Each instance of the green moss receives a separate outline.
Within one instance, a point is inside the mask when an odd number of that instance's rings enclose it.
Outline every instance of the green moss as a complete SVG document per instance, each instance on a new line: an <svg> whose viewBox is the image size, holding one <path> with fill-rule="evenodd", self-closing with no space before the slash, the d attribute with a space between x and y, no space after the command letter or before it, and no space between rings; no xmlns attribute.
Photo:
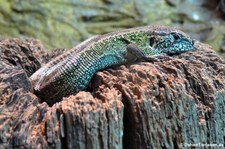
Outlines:
<svg viewBox="0 0 225 149"><path fill-rule="evenodd" d="M27 0L1 0L0 11L0 36L27 37L32 37L41 40L47 49L59 48L62 47L69 48L93 35L98 34L106 33L122 29L136 26L140 26L148 24L155 24L168 25L181 24L185 27L186 23L191 23L197 26L204 22L207 26L211 26L213 29L206 40L210 44L216 49L219 50L223 46L224 31L224 24L219 26L214 27L216 20L209 21L206 16L211 14L209 13L205 13L202 9L198 10L202 5L194 5L189 2L178 0L169 3L163 0L152 0L150 3L149 0L128 0L124 1L116 0L87 0L83 1L63 0L33 1ZM204 12L201 22L194 20L192 11L189 10L194 10L200 14ZM195 33L195 27L190 29ZM182 6L182 10L179 6L178 5Z"/></svg>

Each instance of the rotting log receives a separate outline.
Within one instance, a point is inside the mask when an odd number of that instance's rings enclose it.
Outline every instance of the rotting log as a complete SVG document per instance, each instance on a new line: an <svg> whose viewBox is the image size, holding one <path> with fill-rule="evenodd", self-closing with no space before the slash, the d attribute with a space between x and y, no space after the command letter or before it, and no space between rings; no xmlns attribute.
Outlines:
<svg viewBox="0 0 225 149"><path fill-rule="evenodd" d="M39 99L32 93L32 88L28 77L53 57L66 50L58 50L51 55L46 53L41 43L35 40L1 39L0 45L0 148L94 148L186 148L190 145L195 143L208 144L225 144L225 65L225 61L216 54L208 45L198 42L196 44L196 51L190 52L164 59L162 62L151 63L147 62L140 62L115 68L109 68L97 73L92 80L88 89L77 94L66 97L61 101L50 107L44 102L41 103Z"/></svg>

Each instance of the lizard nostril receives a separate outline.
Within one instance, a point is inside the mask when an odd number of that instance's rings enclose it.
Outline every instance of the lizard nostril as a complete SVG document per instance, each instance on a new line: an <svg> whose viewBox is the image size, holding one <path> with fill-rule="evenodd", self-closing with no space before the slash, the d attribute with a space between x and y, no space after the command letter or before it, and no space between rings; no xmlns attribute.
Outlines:
<svg viewBox="0 0 225 149"><path fill-rule="evenodd" d="M192 39L192 45L196 44L195 43L194 39L193 41Z"/></svg>

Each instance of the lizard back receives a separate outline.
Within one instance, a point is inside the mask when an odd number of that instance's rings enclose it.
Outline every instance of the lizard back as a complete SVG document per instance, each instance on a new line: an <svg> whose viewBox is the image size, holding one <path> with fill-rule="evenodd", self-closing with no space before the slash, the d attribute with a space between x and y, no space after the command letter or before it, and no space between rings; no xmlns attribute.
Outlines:
<svg viewBox="0 0 225 149"><path fill-rule="evenodd" d="M50 104L60 100L64 97L78 92L87 88L88 85L95 72L106 68L111 66L115 66L136 61L138 57L128 50L128 45L132 44L136 46L141 53L146 56L156 55L162 53L172 53L176 52L179 53L194 49L193 48L193 40L189 38L186 34L176 29L168 27L160 26L146 26L144 27L140 27L128 29L122 31L101 35L95 36L83 42L72 49L68 52L56 58L44 66L32 75L30 79L33 83L35 93L41 98L45 99Z"/></svg>

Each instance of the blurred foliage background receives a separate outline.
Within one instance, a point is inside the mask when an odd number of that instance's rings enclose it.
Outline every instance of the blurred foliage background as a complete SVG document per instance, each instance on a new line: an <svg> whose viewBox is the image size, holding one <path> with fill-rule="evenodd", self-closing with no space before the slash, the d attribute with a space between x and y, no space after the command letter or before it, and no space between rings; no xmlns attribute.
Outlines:
<svg viewBox="0 0 225 149"><path fill-rule="evenodd" d="M18 37L23 38L32 37L40 40L48 50L55 48L71 48L71 47L93 35L106 33L130 27L147 25L152 24L169 25L179 28L196 39L209 44L218 52L225 53L225 0L1 0L0 7L0 37Z"/></svg>

